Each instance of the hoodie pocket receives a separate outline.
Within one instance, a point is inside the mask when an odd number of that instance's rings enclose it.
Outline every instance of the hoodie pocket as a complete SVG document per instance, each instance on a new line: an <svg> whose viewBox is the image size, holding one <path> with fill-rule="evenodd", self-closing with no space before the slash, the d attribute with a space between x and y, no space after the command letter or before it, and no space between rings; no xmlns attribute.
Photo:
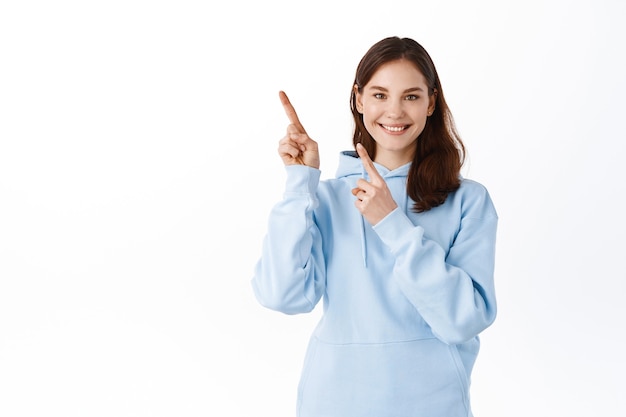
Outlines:
<svg viewBox="0 0 626 417"><path fill-rule="evenodd" d="M315 337L311 337L308 346L305 357L302 371L298 387L297 408L297 416L301 415L300 411L302 402L303 392L308 381L311 368L313 363L315 363L315 359L317 348L319 342Z"/></svg>
<svg viewBox="0 0 626 417"><path fill-rule="evenodd" d="M456 369L459 380L459 384L463 396L464 402L468 404L469 409L469 390L470 378L466 370L456 345L447 345L453 362Z"/></svg>
<svg viewBox="0 0 626 417"><path fill-rule="evenodd" d="M378 417L382 416L423 417L446 417L467 416L469 412L467 376L457 350L435 338L400 342L369 344L329 344L312 338L307 354L299 388L298 408L300 417L316 416L333 417Z"/></svg>

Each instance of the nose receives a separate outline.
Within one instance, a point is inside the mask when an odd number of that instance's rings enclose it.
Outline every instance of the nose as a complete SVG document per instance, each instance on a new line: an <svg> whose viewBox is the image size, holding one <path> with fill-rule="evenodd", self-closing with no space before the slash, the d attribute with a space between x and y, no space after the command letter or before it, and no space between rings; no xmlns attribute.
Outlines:
<svg viewBox="0 0 626 417"><path fill-rule="evenodd" d="M403 102L400 100L392 100L388 102L387 112L387 116L394 119L402 117L404 114L404 109Z"/></svg>

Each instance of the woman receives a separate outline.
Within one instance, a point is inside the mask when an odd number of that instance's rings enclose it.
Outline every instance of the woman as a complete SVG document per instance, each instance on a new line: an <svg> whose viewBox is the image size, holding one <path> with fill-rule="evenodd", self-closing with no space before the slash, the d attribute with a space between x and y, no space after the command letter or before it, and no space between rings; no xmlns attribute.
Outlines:
<svg viewBox="0 0 626 417"><path fill-rule="evenodd" d="M279 94L290 122L286 136L280 141L278 151L287 169L285 197L271 211L268 229L252 283L256 297L263 306L289 314L310 312L323 297L324 313L311 338L298 390L298 413L300 417L402 416L452 417L472 415L469 398L470 375L479 349L478 335L495 320L496 304L493 279L497 215L486 188L459 175L465 151L447 106L434 64L425 49L412 39L391 37L374 44L358 64L350 102L355 124L353 142L357 152L342 152L336 179L320 181L318 144L307 135L285 93Z"/></svg>

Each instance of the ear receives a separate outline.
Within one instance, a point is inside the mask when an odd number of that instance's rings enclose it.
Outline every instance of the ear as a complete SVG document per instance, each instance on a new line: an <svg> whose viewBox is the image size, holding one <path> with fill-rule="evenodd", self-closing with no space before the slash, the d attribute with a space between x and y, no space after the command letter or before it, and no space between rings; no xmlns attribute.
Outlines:
<svg viewBox="0 0 626 417"><path fill-rule="evenodd" d="M428 116L432 115L435 109L436 102L437 96L437 91L436 88L433 92L429 97Z"/></svg>
<svg viewBox="0 0 626 417"><path fill-rule="evenodd" d="M355 96L356 108L358 112L358 113L363 114L363 110L362 95L359 91L358 86L355 84L353 87L354 92Z"/></svg>

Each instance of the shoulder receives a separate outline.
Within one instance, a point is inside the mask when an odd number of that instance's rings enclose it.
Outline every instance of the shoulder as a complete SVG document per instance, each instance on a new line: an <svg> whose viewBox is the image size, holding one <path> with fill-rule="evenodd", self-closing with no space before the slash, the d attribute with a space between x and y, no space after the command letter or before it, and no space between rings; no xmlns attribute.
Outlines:
<svg viewBox="0 0 626 417"><path fill-rule="evenodd" d="M482 184L472 179L461 178L461 183L459 188L449 196L455 203L461 206L462 212L462 217L467 218L498 218L497 213L493 202L487 188Z"/></svg>
<svg viewBox="0 0 626 417"><path fill-rule="evenodd" d="M461 177L461 180L459 190L465 193L472 194L487 194L488 196L488 191L486 187L482 184L474 180Z"/></svg>

